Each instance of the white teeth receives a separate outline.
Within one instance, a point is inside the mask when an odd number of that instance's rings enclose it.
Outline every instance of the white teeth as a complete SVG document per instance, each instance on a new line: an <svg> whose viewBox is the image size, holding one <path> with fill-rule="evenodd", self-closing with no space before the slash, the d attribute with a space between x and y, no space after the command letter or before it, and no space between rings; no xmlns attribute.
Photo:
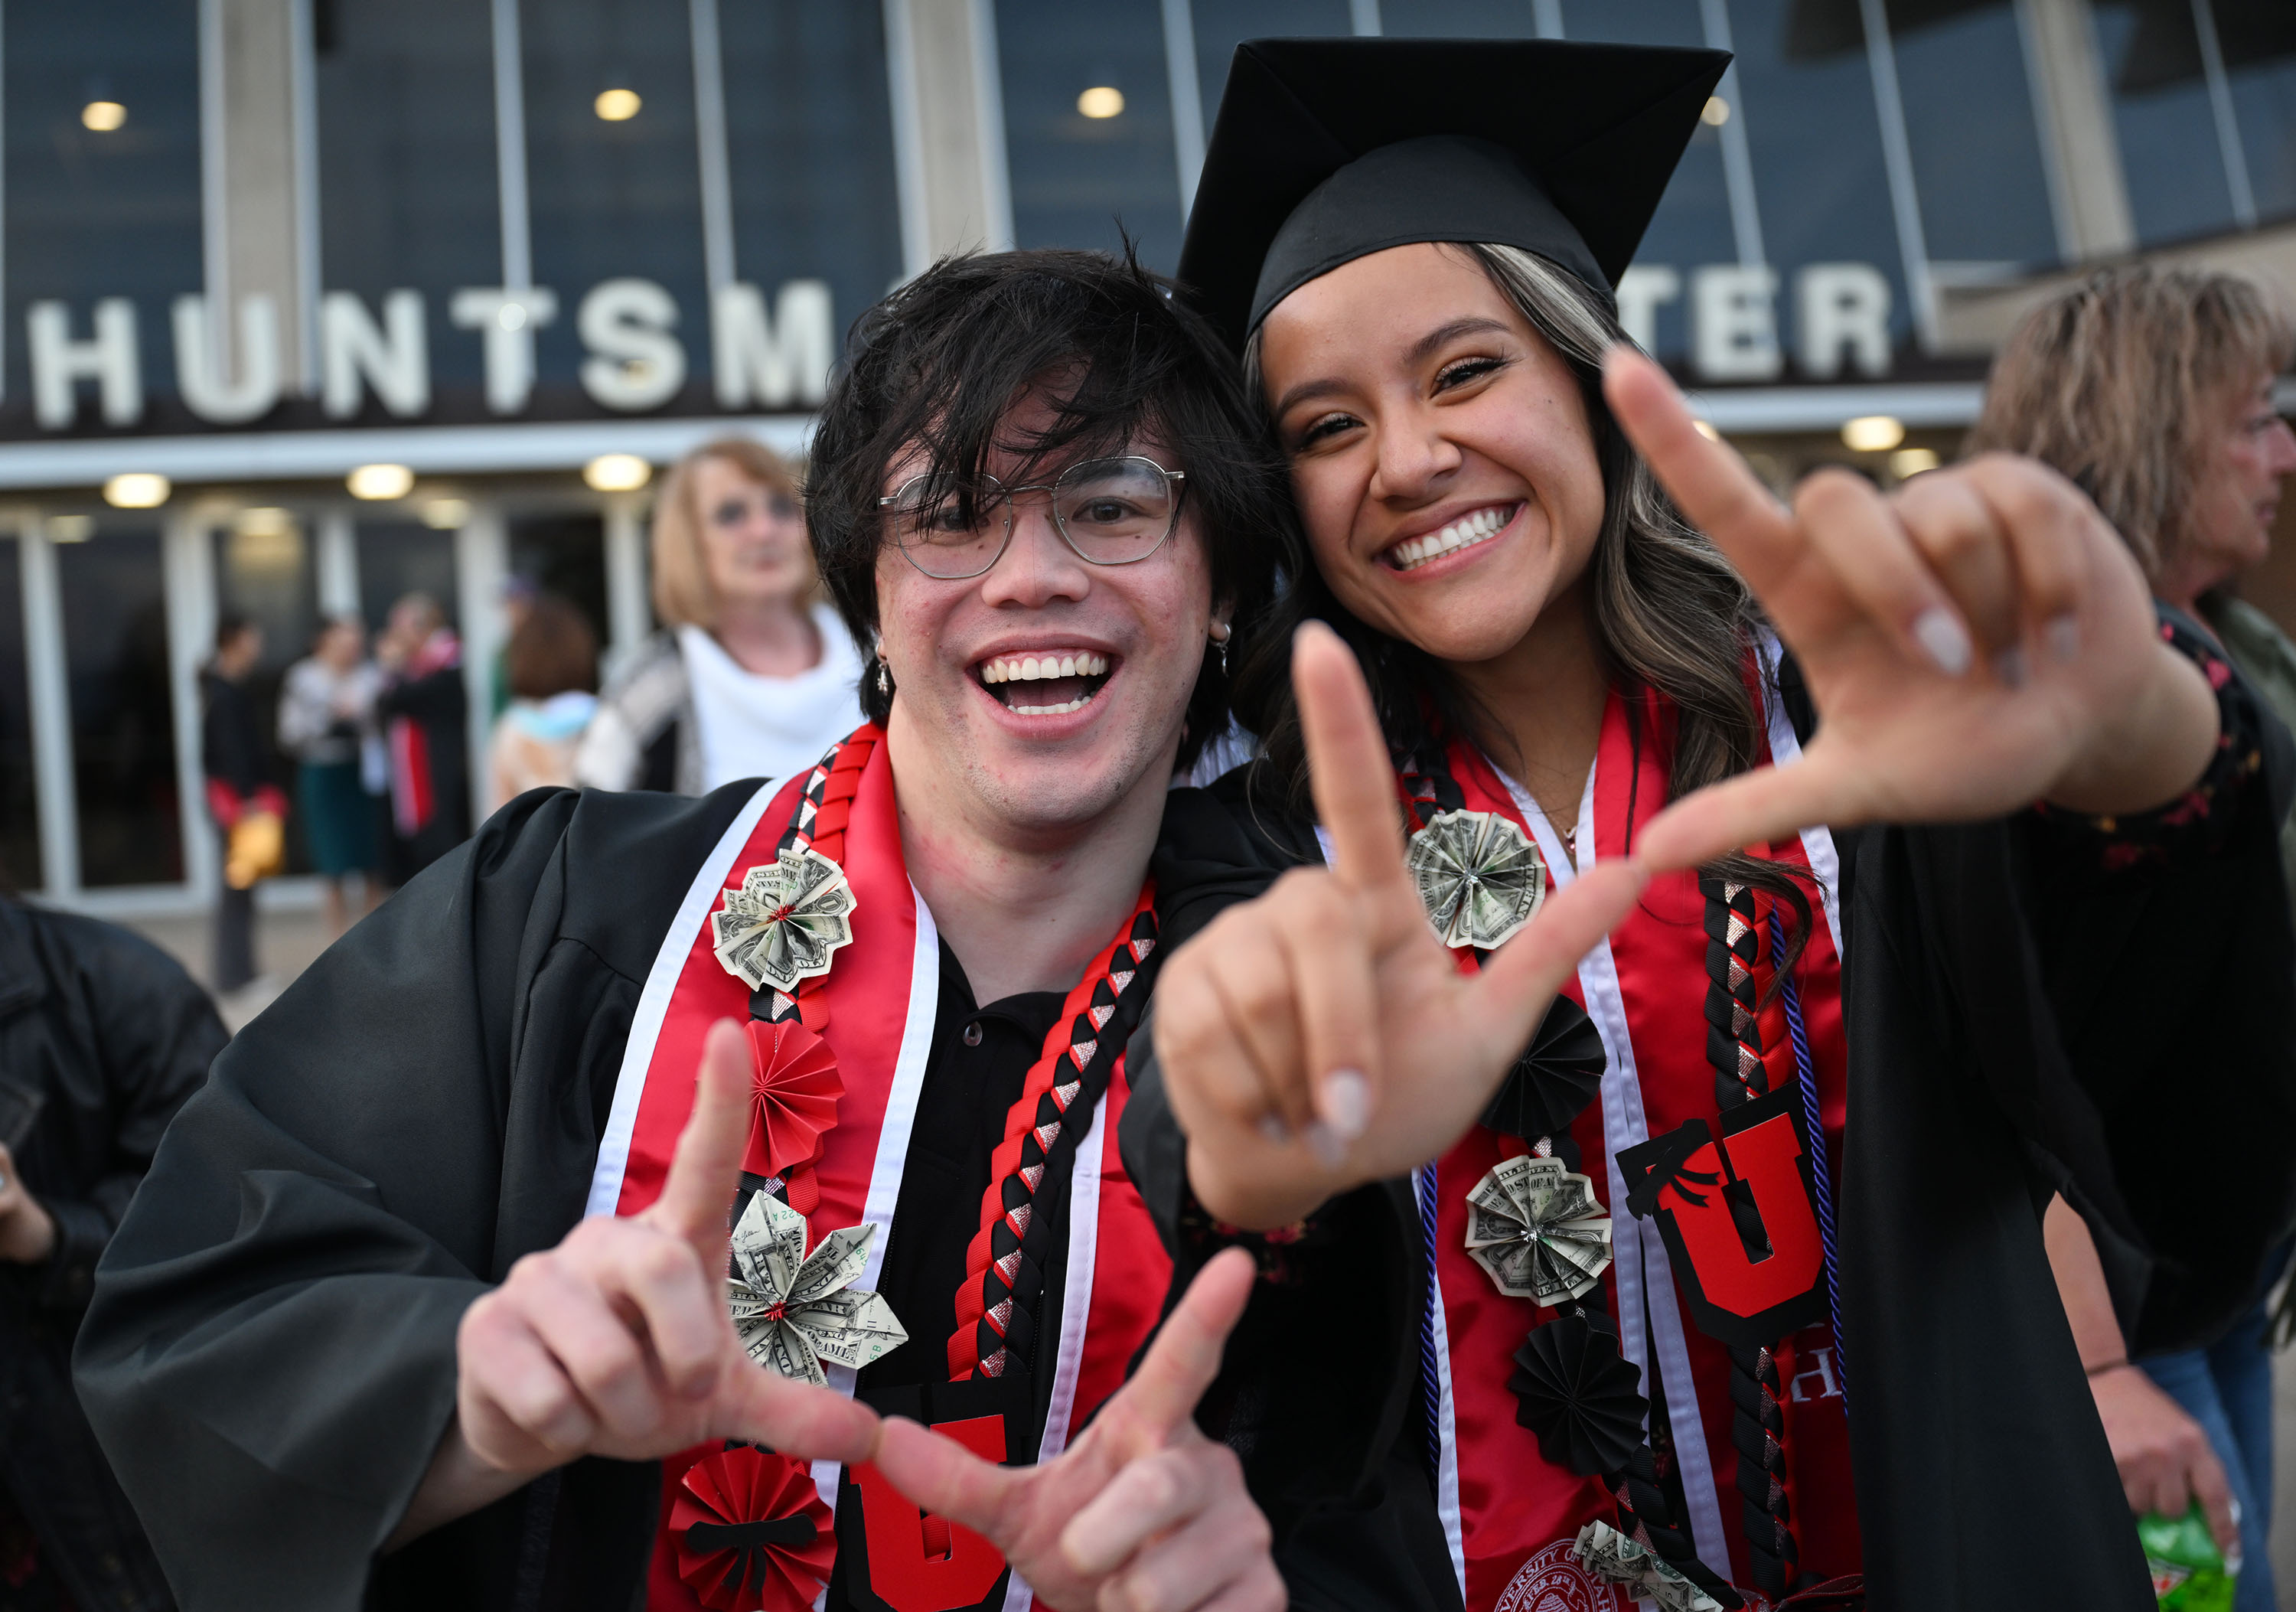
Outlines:
<svg viewBox="0 0 2296 1612"><path fill-rule="evenodd" d="M1396 568L1407 571L1445 554L1484 541L1504 528L1512 518L1512 506L1478 510L1450 523L1432 534L1405 540L1388 551Z"/></svg>
<svg viewBox="0 0 2296 1612"><path fill-rule="evenodd" d="M1015 703L1009 708L1017 714L1036 715L1051 715L1069 713L1081 709L1090 702L1090 696L1083 696L1058 705L1029 705Z"/></svg>
<svg viewBox="0 0 2296 1612"><path fill-rule="evenodd" d="M1079 676L1099 676L1107 674L1111 663L1106 656L1088 652L1076 654L1036 656L999 656L982 662L980 675L984 685Z"/></svg>

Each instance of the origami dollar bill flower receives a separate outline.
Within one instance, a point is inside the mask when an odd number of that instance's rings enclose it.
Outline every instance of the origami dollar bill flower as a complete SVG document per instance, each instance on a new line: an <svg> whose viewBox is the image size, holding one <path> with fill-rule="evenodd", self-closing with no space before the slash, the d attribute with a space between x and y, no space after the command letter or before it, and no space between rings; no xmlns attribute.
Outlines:
<svg viewBox="0 0 2296 1612"><path fill-rule="evenodd" d="M864 1268L875 1226L867 1224L830 1231L807 1254L805 1218L766 1192L754 1195L732 1233L732 1252L740 1278L728 1278L728 1307L738 1335L750 1357L783 1377L826 1386L823 1362L858 1369L905 1343L908 1336L888 1302L874 1293L850 1287Z"/></svg>
<svg viewBox="0 0 2296 1612"><path fill-rule="evenodd" d="M1502 1160L1470 1192L1466 1248L1504 1292L1551 1306L1590 1293L1611 1261L1611 1221L1596 1202L1589 1178L1569 1172L1559 1159L1527 1156Z"/></svg>
<svg viewBox="0 0 2296 1612"><path fill-rule="evenodd" d="M1651 1549L1599 1520L1587 1525L1577 1537L1573 1551L1581 1566L1594 1576L1625 1588L1631 1598L1652 1601L1664 1612L1722 1612L1721 1603Z"/></svg>
<svg viewBox="0 0 2296 1612"><path fill-rule="evenodd" d="M725 890L720 909L711 915L715 952L725 967L755 990L769 987L785 993L793 991L800 980L828 973L834 951L852 940L848 916L857 904L854 893L839 865L810 848L783 851L774 863L750 867L740 886Z"/></svg>
<svg viewBox="0 0 2296 1612"><path fill-rule="evenodd" d="M1544 895L1547 871L1536 846L1513 824L1496 813L1460 811L1440 813L1410 838L1406 861L1430 920L1445 946L1497 947L1530 920Z"/></svg>

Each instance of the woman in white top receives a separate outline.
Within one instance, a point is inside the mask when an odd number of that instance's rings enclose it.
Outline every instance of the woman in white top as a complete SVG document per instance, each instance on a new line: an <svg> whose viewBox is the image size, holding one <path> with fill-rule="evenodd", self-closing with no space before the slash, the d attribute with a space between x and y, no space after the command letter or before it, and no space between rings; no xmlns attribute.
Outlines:
<svg viewBox="0 0 2296 1612"><path fill-rule="evenodd" d="M863 721L856 691L864 662L832 608L814 599L816 581L795 475L774 453L753 440L731 437L697 448L675 467L662 484L651 531L654 604L663 626L609 681L576 758L575 777L586 786L701 794L738 778L786 777L812 765L828 746Z"/></svg>

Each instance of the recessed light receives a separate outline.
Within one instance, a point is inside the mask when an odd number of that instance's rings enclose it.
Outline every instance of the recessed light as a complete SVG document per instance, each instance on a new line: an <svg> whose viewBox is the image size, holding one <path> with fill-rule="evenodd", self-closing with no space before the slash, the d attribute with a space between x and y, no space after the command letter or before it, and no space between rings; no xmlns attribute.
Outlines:
<svg viewBox="0 0 2296 1612"><path fill-rule="evenodd" d="M116 507L139 509L157 507L167 501L172 490L168 478L161 474L147 473L123 473L111 477L103 485L103 496L106 501Z"/></svg>
<svg viewBox="0 0 2296 1612"><path fill-rule="evenodd" d="M346 478L347 488L354 497L365 500L391 500L405 497L414 485L414 473L410 468L402 465L381 463L357 466Z"/></svg>
<svg viewBox="0 0 2296 1612"><path fill-rule="evenodd" d="M1876 452L1896 448L1905 440L1906 429L1900 419L1884 415L1850 418L1841 427L1841 439L1846 447L1858 452Z"/></svg>
<svg viewBox="0 0 2296 1612"><path fill-rule="evenodd" d="M604 492L631 491L644 487L652 479L652 466L641 456L625 453L609 453L592 459L584 468L583 476L586 483L594 490Z"/></svg>
<svg viewBox="0 0 2296 1612"><path fill-rule="evenodd" d="M456 498L442 498L430 500L422 506L421 517L424 524L436 530L456 530L468 523L472 507L466 500Z"/></svg>
<svg viewBox="0 0 2296 1612"><path fill-rule="evenodd" d="M1096 86L1085 89L1079 95L1077 102L1078 111L1088 119L1113 119L1124 111L1127 101L1121 91L1111 86Z"/></svg>
<svg viewBox="0 0 2296 1612"><path fill-rule="evenodd" d="M609 121L628 120L637 115L643 105L642 98L636 92L626 87L611 87L599 93L594 102L594 109L598 119Z"/></svg>
<svg viewBox="0 0 2296 1612"><path fill-rule="evenodd" d="M127 119L127 112L124 104L114 101L99 99L89 102L82 109L80 119L85 127L94 132L113 132L123 127Z"/></svg>
<svg viewBox="0 0 2296 1612"><path fill-rule="evenodd" d="M1710 95L1705 103L1701 112L1701 120L1708 126L1718 128L1727 122L1732 114L1732 109L1727 101L1718 95Z"/></svg>
<svg viewBox="0 0 2296 1612"><path fill-rule="evenodd" d="M1939 468L1940 457L1937 451L1927 448L1915 447L1898 449L1891 454L1889 462L1892 475L1901 481Z"/></svg>
<svg viewBox="0 0 2296 1612"><path fill-rule="evenodd" d="M94 519L86 514L69 514L50 517L45 522L46 535L53 543L76 543L88 540L94 533Z"/></svg>

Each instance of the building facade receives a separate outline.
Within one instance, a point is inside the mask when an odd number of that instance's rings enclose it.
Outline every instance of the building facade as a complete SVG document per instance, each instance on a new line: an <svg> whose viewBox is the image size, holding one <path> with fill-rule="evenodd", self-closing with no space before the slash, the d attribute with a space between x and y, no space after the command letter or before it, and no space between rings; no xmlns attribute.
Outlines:
<svg viewBox="0 0 2296 1612"><path fill-rule="evenodd" d="M1529 36L1718 45L1736 54L1620 294L1625 323L1693 389L1707 418L1781 483L1821 460L1859 464L1885 483L1938 461L1976 415L1986 358L2021 310L2092 262L2143 255L2187 256L2296 279L2296 8L2281 0L95 0L74 8L0 0L0 871L50 900L116 912L197 905L215 888L217 849L201 809L197 675L223 610L266 626L267 691L326 613L381 616L406 590L439 597L463 634L474 750L484 743L504 581L520 575L575 600L616 650L651 629L644 537L651 468L731 432L800 455L837 347L855 314L943 252L978 247L1119 244L1169 270L1234 45L1263 35Z"/></svg>

